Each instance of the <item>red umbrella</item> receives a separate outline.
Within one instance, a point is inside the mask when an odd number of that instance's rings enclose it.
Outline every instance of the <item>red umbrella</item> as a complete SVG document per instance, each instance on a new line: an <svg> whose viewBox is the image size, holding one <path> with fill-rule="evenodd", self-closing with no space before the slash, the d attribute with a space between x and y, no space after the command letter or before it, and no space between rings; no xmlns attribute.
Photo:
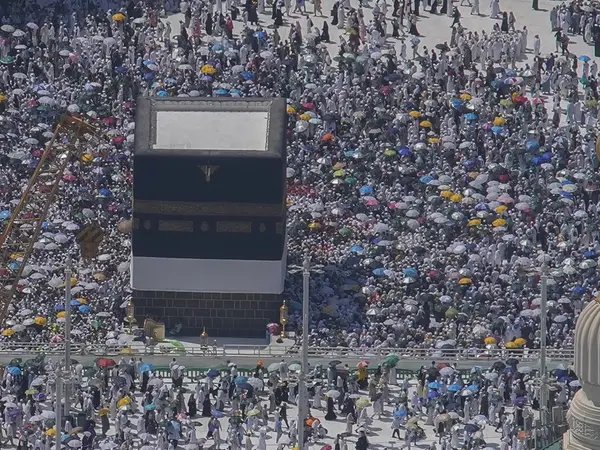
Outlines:
<svg viewBox="0 0 600 450"><path fill-rule="evenodd" d="M301 106L305 109L309 109L307 110L313 109L315 105L312 103L308 102L306 103L305 103Z"/></svg>
<svg viewBox="0 0 600 450"><path fill-rule="evenodd" d="M519 103L525 103L529 100L526 97L522 96L518 96L514 98L514 102Z"/></svg>
<svg viewBox="0 0 600 450"><path fill-rule="evenodd" d="M99 358L96 360L96 364L100 367L107 368L116 366L117 362L112 359L108 358Z"/></svg>
<svg viewBox="0 0 600 450"><path fill-rule="evenodd" d="M124 143L126 139L124 136L117 136L112 139L113 144L118 145L120 145Z"/></svg>

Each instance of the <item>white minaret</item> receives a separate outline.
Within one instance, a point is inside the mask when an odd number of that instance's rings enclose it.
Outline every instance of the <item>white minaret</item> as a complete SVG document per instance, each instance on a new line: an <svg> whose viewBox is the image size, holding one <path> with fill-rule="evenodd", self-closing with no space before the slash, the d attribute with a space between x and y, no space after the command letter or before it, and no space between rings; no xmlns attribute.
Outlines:
<svg viewBox="0 0 600 450"><path fill-rule="evenodd" d="M581 381L582 387L575 396L567 415L569 429L564 436L563 449L568 450L600 450L600 302L600 298L590 302L582 312L577 322L575 336L575 372Z"/></svg>

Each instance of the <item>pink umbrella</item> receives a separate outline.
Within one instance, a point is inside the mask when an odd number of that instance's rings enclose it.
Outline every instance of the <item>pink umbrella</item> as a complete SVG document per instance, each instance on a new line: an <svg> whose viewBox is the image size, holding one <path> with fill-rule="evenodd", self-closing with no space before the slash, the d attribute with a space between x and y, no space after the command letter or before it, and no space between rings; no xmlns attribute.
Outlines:
<svg viewBox="0 0 600 450"><path fill-rule="evenodd" d="M379 204L379 201L375 199L371 199L366 202L367 207L368 206L375 206Z"/></svg>

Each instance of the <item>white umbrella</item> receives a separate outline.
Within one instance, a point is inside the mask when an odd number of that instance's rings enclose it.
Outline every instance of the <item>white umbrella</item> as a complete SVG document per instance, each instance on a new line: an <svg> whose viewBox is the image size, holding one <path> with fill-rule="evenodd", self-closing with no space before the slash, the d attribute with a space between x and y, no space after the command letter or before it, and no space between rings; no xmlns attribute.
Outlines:
<svg viewBox="0 0 600 450"><path fill-rule="evenodd" d="M325 393L325 395L328 397L335 399L339 397L341 395L339 391L335 390L330 390Z"/></svg>

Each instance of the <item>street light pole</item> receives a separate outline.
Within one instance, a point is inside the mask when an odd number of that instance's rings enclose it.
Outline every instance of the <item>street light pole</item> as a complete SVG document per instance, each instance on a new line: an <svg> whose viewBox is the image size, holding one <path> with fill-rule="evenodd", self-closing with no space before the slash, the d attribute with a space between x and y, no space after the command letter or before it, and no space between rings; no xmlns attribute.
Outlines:
<svg viewBox="0 0 600 450"><path fill-rule="evenodd" d="M309 322L310 318L309 315L310 263L310 257L305 257L303 265L303 294L302 317L302 359L301 370L299 380L298 422L298 435L299 449L303 450L304 446L304 424L306 417L305 407L307 402L306 381L306 377L308 369L308 358Z"/></svg>
<svg viewBox="0 0 600 450"><path fill-rule="evenodd" d="M542 266L541 281L541 303L540 307L541 311L540 318L540 371L541 378L540 397L540 403L541 423L545 426L547 419L548 394L547 363L547 300L548 265L544 262Z"/></svg>
<svg viewBox="0 0 600 450"><path fill-rule="evenodd" d="M72 273L71 264L72 264L70 256L67 256L65 274L65 345L64 366L64 370L68 373L71 369L71 281ZM69 416L70 412L70 401L69 403L70 396L69 383L65 383L64 388L64 392L65 404L64 408L65 416Z"/></svg>
<svg viewBox="0 0 600 450"><path fill-rule="evenodd" d="M55 430L56 428L55 440L56 450L61 450L62 442L62 409L63 387L62 373L59 369L56 379L56 423Z"/></svg>

